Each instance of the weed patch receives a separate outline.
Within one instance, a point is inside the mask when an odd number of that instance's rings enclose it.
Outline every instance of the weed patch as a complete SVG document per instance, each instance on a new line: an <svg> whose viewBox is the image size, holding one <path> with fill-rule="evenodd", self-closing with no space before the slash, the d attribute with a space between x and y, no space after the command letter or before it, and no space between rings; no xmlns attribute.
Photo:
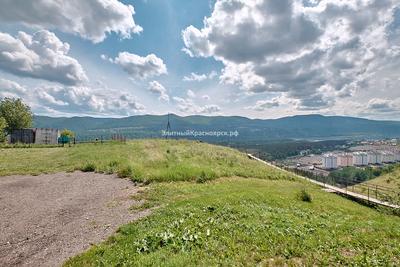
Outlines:
<svg viewBox="0 0 400 267"><path fill-rule="evenodd" d="M86 163L81 169L81 171L86 172L95 172L96 170L96 165L94 163L90 162Z"/></svg>
<svg viewBox="0 0 400 267"><path fill-rule="evenodd" d="M117 171L119 172L117 173L119 178L127 178L132 177L134 172L132 167L130 166L125 166L127 167L123 167Z"/></svg>
<svg viewBox="0 0 400 267"><path fill-rule="evenodd" d="M302 201L305 202L312 202L312 197L310 193L309 192L308 193L306 189L302 189L297 195L297 198Z"/></svg>
<svg viewBox="0 0 400 267"><path fill-rule="evenodd" d="M210 181L216 178L216 177L215 173L202 171L198 177L196 178L196 182L199 183L204 183L208 181Z"/></svg>

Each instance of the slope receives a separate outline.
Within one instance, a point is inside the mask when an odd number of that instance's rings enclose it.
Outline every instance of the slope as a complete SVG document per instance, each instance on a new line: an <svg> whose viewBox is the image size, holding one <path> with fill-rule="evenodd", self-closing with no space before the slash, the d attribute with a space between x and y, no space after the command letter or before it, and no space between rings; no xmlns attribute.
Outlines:
<svg viewBox="0 0 400 267"><path fill-rule="evenodd" d="M117 234L101 245L94 246L88 251L68 261L65 266L256 266L341 266L345 265L364 266L398 266L400 262L400 218L383 214L336 195L327 193L314 186L297 181L226 178L202 184L183 182L154 185L143 193L144 207L161 206L150 216L137 222L121 227ZM301 201L297 196L301 188L306 188L313 199L311 203Z"/></svg>
<svg viewBox="0 0 400 267"><path fill-rule="evenodd" d="M393 170L392 171L388 173L366 182L364 183L373 186L375 185L393 189L394 190L400 190L400 164L398 164L393 166Z"/></svg>
<svg viewBox="0 0 400 267"><path fill-rule="evenodd" d="M57 148L4 149L0 151L0 175L81 170L114 173L143 182L142 193L134 198L139 203L131 208L139 211L153 208L153 213L148 217L121 227L117 234L66 262L66 266L184 266L279 265L283 266L328 265L398 266L400 262L400 221L399 217L360 205L347 199L323 191L318 187L252 160L245 155L233 149L190 141L162 140L138 140L127 143L86 144L73 147ZM313 199L309 203L298 195L303 191Z"/></svg>
<svg viewBox="0 0 400 267"><path fill-rule="evenodd" d="M92 171L103 173L116 173L122 177L129 177L139 182L198 180L204 181L221 177L234 176L278 179L286 177L276 170L265 171L262 164L249 160L245 154L233 149L194 141L154 139L155 140L136 140L125 143L81 144L70 147L53 147L5 149L0 149L0 176L19 174L30 174L51 173L63 171L71 172L75 170Z"/></svg>

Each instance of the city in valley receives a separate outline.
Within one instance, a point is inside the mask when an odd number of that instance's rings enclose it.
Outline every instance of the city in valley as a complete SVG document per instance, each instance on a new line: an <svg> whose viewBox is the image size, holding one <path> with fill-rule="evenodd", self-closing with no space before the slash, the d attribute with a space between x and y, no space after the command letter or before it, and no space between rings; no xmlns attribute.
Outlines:
<svg viewBox="0 0 400 267"><path fill-rule="evenodd" d="M327 151L319 155L311 154L309 150L300 151L300 155L298 156L287 158L280 163L290 168L294 168L306 171L316 175L327 176L333 171L339 170L348 167L360 168L361 169L368 167L376 168L380 168L387 165L393 165L400 161L400 147L398 139L392 139L390 140L362 141L354 142L348 142L348 144L341 147L341 149L336 149L331 151Z"/></svg>

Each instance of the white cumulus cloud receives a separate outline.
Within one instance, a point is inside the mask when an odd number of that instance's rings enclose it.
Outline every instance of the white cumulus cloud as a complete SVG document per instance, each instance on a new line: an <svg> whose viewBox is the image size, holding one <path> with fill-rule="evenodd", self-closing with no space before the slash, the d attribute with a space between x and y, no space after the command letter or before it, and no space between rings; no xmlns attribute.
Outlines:
<svg viewBox="0 0 400 267"><path fill-rule="evenodd" d="M146 57L142 57L138 55L125 52L120 52L118 56L114 59L110 61L114 62L114 63L121 66L125 72L127 72L132 78L137 79L145 79L150 78L155 76L159 76L163 74L167 74L167 68L162 59L153 54L147 55Z"/></svg>
<svg viewBox="0 0 400 267"><path fill-rule="evenodd" d="M135 23L133 16L135 13L133 5L128 5L116 0L70 0L66 1L60 0L37 0L33 1L17 0L2 0L0 4L0 21L11 23L21 23L26 26L41 29L57 29L64 32L74 34L90 40L96 43L103 41L107 35L113 32L117 34L122 38L129 38L134 34L140 33L143 29Z"/></svg>
<svg viewBox="0 0 400 267"><path fill-rule="evenodd" d="M173 97L173 99L178 105L178 110L186 114L213 114L217 113L221 111L221 108L217 105L212 104L208 105L201 106L196 104L193 100L192 98L189 98Z"/></svg>
<svg viewBox="0 0 400 267"><path fill-rule="evenodd" d="M38 101L37 102L43 107L66 113L96 114L123 115L131 115L142 111L146 108L132 95L114 90L103 92L94 88L83 86L70 86L48 85L40 86L35 89L35 95Z"/></svg>
<svg viewBox="0 0 400 267"><path fill-rule="evenodd" d="M193 72L189 75L188 76L184 76L183 81L195 81L200 82L208 79L212 79L216 77L218 75L217 72L213 71L207 74L201 74L193 73Z"/></svg>
<svg viewBox="0 0 400 267"><path fill-rule="evenodd" d="M163 100L164 101L169 102L170 98L165 87L163 85L156 81L152 81L150 82L149 83L149 91L155 94L159 95L159 100Z"/></svg>
<svg viewBox="0 0 400 267"><path fill-rule="evenodd" d="M247 108L248 109L252 109L256 111L263 111L268 110L272 108L279 107L280 105L279 99L275 98L271 100L261 100L257 101L255 105Z"/></svg>
<svg viewBox="0 0 400 267"><path fill-rule="evenodd" d="M7 91L11 93L14 93L23 94L27 91L25 87L22 86L16 82L9 80L1 78L0 79L0 90L3 91Z"/></svg>
<svg viewBox="0 0 400 267"><path fill-rule="evenodd" d="M389 112L387 113L396 112L400 113L400 98L396 99L389 100L389 99L374 98L369 100L366 107L367 111L373 112L384 113Z"/></svg>
<svg viewBox="0 0 400 267"><path fill-rule="evenodd" d="M54 33L43 30L30 35L24 32L20 32L14 37L6 33L0 33L0 67L3 71L11 73L15 75L36 78L60 83L68 85L76 85L87 81L87 77L81 65L75 58L68 56L70 47L68 43L62 42Z"/></svg>
<svg viewBox="0 0 400 267"><path fill-rule="evenodd" d="M187 91L187 96L190 98L195 98L196 96L196 94L190 89L188 90Z"/></svg>
<svg viewBox="0 0 400 267"><path fill-rule="evenodd" d="M220 77L222 83L235 85L250 93L270 92L279 93L298 102L297 109L310 110L330 107L339 99L351 96L361 90L375 90L368 84L373 84L371 77L378 71L387 66L389 61L394 66L393 62L400 62L400 48L398 41L400 36L399 23L395 23L395 9L399 7L397 0L349 0L343 1L329 0L311 1L289 0L217 0L211 16L206 18L202 29L190 26L181 33L185 46L184 51L192 57L211 57L225 64Z"/></svg>

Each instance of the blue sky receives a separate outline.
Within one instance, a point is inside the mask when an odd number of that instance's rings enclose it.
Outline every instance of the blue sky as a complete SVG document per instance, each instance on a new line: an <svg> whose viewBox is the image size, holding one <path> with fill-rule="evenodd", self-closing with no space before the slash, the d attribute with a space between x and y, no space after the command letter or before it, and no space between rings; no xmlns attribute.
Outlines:
<svg viewBox="0 0 400 267"><path fill-rule="evenodd" d="M400 64L400 12L398 1L386 0L337 1L333 0L203 0L128 0L46 1L0 0L0 97L19 97L29 104L36 114L55 116L83 116L116 117L143 114L164 114L170 112L182 115L237 115L255 118L274 118L291 115L317 113L329 115L342 115L381 119L400 120L400 106L399 72Z"/></svg>

